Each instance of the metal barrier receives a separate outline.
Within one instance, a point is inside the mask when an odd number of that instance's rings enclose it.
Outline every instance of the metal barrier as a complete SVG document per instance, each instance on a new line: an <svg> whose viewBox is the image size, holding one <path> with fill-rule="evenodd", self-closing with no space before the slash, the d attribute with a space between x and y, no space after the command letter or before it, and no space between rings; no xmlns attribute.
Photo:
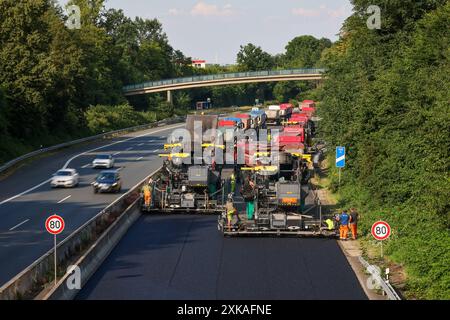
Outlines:
<svg viewBox="0 0 450 320"><path fill-rule="evenodd" d="M80 143L87 142L99 139L105 139L113 136L119 134L136 131L147 129L164 125L171 124L184 121L186 117L181 116L152 123L118 130L109 132L72 141L41 149L37 150L14 159L6 163L0 167L0 173L5 171L17 164L23 161L44 153L61 149L66 147L75 145Z"/></svg>
<svg viewBox="0 0 450 320"><path fill-rule="evenodd" d="M139 197L139 192L143 185L148 179L159 171L159 168L137 184L101 211L58 244L57 249L57 254L58 274L65 274L65 268L69 265L94 241L100 238L103 233L120 217L124 210L137 203L136 201ZM45 284L52 283L54 271L54 250L51 249L8 282L0 288L0 300L32 299L45 289Z"/></svg>
<svg viewBox="0 0 450 320"><path fill-rule="evenodd" d="M401 298L395 290L390 283L383 279L377 267L373 265L370 265L363 257L359 256L358 258L361 264L363 265L367 272L369 272L372 276L376 283L380 285L380 286L387 295L390 301L391 300L401 300Z"/></svg>
<svg viewBox="0 0 450 320"><path fill-rule="evenodd" d="M218 74L210 75L196 76L163 80L146 82L144 83L128 85L123 87L123 91L126 92L150 87L154 87L186 83L206 81L218 80L234 78L247 78L256 77L273 76L296 75L320 74L325 72L325 69L317 68L312 69L294 69L282 70L262 71Z"/></svg>

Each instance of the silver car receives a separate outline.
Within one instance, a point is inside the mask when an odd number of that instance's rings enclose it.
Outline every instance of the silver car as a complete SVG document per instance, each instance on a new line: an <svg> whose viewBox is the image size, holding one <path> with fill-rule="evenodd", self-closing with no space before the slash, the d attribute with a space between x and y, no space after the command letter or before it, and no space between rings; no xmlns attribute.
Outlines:
<svg viewBox="0 0 450 320"><path fill-rule="evenodd" d="M53 187L74 187L78 185L79 183L79 176L78 172L74 169L62 169L53 174L53 176L50 183L52 188Z"/></svg>
<svg viewBox="0 0 450 320"><path fill-rule="evenodd" d="M100 154L102 155L97 155L95 159L93 160L92 165L93 168L105 168L109 169L114 167L114 159L111 155L107 154Z"/></svg>

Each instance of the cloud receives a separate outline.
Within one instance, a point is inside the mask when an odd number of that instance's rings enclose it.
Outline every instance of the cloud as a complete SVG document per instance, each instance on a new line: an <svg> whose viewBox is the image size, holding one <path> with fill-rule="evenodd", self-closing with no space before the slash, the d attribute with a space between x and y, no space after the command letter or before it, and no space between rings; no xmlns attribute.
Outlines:
<svg viewBox="0 0 450 320"><path fill-rule="evenodd" d="M292 14L296 16L309 17L316 17L320 16L321 12L318 10L313 10L302 8L293 8L292 10Z"/></svg>
<svg viewBox="0 0 450 320"><path fill-rule="evenodd" d="M336 9L331 9L326 6L327 5L321 4L318 9L295 8L292 9L292 14L296 16L309 17L324 17L326 16L332 18L339 18L347 16L349 14L346 10L345 6L341 6L340 8Z"/></svg>
<svg viewBox="0 0 450 320"><path fill-rule="evenodd" d="M191 10L191 15L198 16L230 16L234 14L234 12L231 5L227 3L224 7L220 8L219 6L211 4L208 4L204 2L201 1L194 5L194 6Z"/></svg>
<svg viewBox="0 0 450 320"><path fill-rule="evenodd" d="M328 10L327 12L328 16L333 17L331 18L336 18L345 17L347 14L345 9L346 8L342 6L341 8L333 10Z"/></svg>

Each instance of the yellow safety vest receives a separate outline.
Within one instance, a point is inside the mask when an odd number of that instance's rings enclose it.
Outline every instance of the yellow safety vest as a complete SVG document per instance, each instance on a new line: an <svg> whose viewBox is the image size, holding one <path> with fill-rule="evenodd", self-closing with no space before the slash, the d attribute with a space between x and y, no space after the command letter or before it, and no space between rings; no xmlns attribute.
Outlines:
<svg viewBox="0 0 450 320"><path fill-rule="evenodd" d="M324 221L326 222L325 223L327 224L328 228L328 230L333 230L334 228L334 224L333 220L329 219L328 219Z"/></svg>

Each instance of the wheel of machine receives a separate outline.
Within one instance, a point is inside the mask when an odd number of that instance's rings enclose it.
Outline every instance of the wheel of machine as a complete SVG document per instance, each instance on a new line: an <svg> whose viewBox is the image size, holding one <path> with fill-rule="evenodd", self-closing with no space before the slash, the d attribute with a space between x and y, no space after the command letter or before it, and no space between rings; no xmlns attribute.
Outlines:
<svg viewBox="0 0 450 320"><path fill-rule="evenodd" d="M93 189L94 194L98 193L98 189L94 188Z"/></svg>

